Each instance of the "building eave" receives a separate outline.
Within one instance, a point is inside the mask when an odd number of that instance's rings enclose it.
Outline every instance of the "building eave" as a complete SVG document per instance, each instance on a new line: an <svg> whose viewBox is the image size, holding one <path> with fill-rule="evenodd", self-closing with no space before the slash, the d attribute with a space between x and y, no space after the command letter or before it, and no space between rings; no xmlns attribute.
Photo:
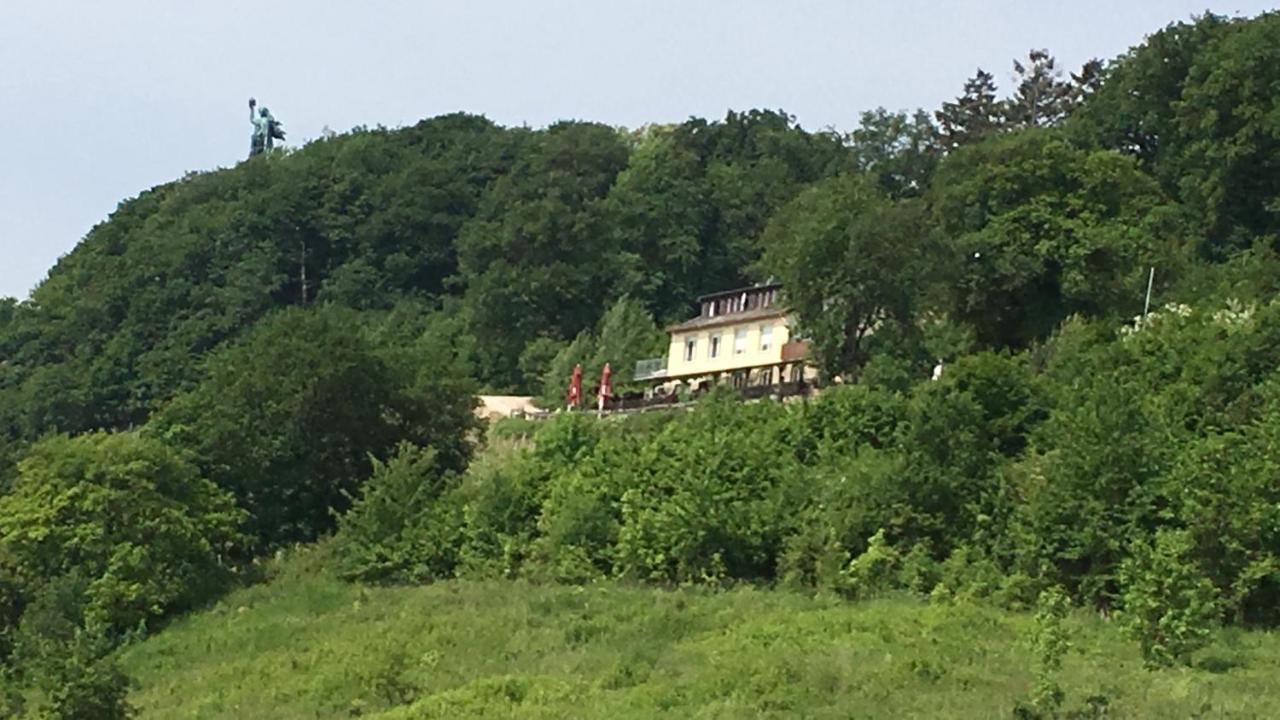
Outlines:
<svg viewBox="0 0 1280 720"><path fill-rule="evenodd" d="M772 307L761 309L753 310L710 317L700 317L666 327L666 332L670 334L728 326L738 324L788 316L790 312L787 308Z"/></svg>

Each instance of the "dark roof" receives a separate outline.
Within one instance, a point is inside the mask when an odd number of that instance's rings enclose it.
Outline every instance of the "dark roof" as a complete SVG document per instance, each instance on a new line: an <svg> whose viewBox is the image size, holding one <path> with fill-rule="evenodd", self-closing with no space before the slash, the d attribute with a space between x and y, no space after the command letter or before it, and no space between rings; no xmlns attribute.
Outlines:
<svg viewBox="0 0 1280 720"><path fill-rule="evenodd" d="M712 317L702 316L667 327L667 332L672 333L735 324L740 322L784 316L789 314L788 310L781 305L771 305L766 307L731 313L720 314Z"/></svg>
<svg viewBox="0 0 1280 720"><path fill-rule="evenodd" d="M728 296L736 295L747 292L778 288L782 287L782 283L778 282L769 282L760 284L712 293L700 296L696 300L700 303L706 300Z"/></svg>

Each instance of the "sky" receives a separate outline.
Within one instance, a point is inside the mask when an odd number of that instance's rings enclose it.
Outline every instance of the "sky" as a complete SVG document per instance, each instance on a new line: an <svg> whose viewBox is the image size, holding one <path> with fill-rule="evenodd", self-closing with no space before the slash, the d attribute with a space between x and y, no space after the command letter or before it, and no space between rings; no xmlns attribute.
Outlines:
<svg viewBox="0 0 1280 720"><path fill-rule="evenodd" d="M978 67L994 72L1003 89L1010 85L1013 58L1047 47L1067 69L1094 57L1113 58L1168 23L1203 12L1251 16L1273 7L1253 0L1075 0L1071 3L1018 0L650 0L643 2L604 0L402 0L0 0L0 296L24 298L56 262L123 200L189 172L231 166L245 157L249 143L248 97L254 96L284 123L292 147L319 136L325 127L341 131L360 125L396 127L444 113L466 110L505 125L543 126L561 119L592 120L631 128L758 107L786 110L805 128L851 130L862 110L933 108L954 97Z"/></svg>

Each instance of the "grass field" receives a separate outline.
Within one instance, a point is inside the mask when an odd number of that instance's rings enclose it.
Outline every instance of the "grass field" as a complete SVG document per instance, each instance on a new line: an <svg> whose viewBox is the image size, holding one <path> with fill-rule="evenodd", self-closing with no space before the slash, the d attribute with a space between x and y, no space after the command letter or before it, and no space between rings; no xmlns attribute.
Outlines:
<svg viewBox="0 0 1280 720"><path fill-rule="evenodd" d="M456 581L415 588L373 588L344 584L325 573L323 551L310 551L283 562L273 580L232 594L215 607L181 620L123 654L126 669L139 685L132 698L142 718L300 719L366 717L388 720L415 718L1011 718L1017 702L1030 695L1033 659L1024 638L1030 617L983 607L933 605L904 598L852 603L769 590L665 590L610 584L583 587ZM1060 676L1070 711L1105 705L1112 718L1280 718L1280 641L1273 634L1227 631L1202 653L1195 669L1144 671L1136 650L1113 625L1082 613L1068 622L1073 646Z"/></svg>

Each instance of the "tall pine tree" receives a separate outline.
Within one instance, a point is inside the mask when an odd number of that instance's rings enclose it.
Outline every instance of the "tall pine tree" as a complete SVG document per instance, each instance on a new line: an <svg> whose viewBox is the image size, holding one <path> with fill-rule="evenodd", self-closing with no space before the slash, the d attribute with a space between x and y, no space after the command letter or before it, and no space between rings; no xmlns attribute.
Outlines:
<svg viewBox="0 0 1280 720"><path fill-rule="evenodd" d="M1031 49L1026 63L1014 59L1016 87L1014 94L1005 105L1005 115L1008 125L1013 128L1053 126L1068 115L1074 103L1075 95L1073 86L1062 79L1062 71L1056 67L1056 59L1045 49Z"/></svg>
<svg viewBox="0 0 1280 720"><path fill-rule="evenodd" d="M979 141L996 133L1003 129L1005 112L996 97L997 90L993 75L979 68L974 76L966 81L963 94L955 101L944 103L941 110L935 113L941 131L943 148L950 151L969 143Z"/></svg>

